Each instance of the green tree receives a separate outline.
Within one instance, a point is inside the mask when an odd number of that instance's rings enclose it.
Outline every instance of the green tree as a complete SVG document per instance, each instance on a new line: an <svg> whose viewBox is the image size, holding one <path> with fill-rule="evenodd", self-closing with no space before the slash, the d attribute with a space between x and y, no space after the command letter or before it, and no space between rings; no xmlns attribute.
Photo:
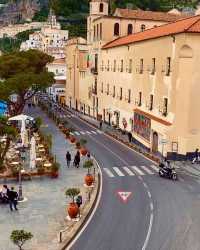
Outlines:
<svg viewBox="0 0 200 250"><path fill-rule="evenodd" d="M16 52L5 54L0 57L0 79L1 77L0 86L1 91L0 94L0 99L6 102L8 106L9 113L12 115L16 115L22 112L27 101L34 96L37 92L50 86L54 83L54 74L46 70L46 64L53 61L52 57L44 53L37 50L30 50L28 51L24 51ZM17 101L12 101L10 96L14 94L17 95Z"/></svg>
<svg viewBox="0 0 200 250"><path fill-rule="evenodd" d="M1 141L0 144L0 170L4 169L3 168L3 165L6 154L10 146L11 141L15 139L17 135L17 130L12 126L7 124L8 120L6 117L2 116L0 116L0 137L6 136L6 140L5 143Z"/></svg>
<svg viewBox="0 0 200 250"><path fill-rule="evenodd" d="M13 243L17 246L18 246L19 250L23 250L22 248L26 241L30 240L34 237L33 236L31 232L27 232L23 230L16 230L12 231L10 238Z"/></svg>

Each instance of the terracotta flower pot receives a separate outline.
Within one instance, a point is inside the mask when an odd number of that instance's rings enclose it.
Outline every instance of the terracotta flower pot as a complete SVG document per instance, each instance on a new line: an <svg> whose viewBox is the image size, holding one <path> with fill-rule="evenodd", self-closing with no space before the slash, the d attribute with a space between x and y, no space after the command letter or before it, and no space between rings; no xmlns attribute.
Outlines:
<svg viewBox="0 0 200 250"><path fill-rule="evenodd" d="M58 172L52 172L51 174L51 178L58 178L58 174L59 176Z"/></svg>
<svg viewBox="0 0 200 250"><path fill-rule="evenodd" d="M72 202L73 203L70 203L67 210L69 217L73 219L74 218L76 218L79 212L79 208L78 208L77 204Z"/></svg>
<svg viewBox="0 0 200 250"><path fill-rule="evenodd" d="M85 177L85 183L87 186L91 186L92 185L94 181L94 177L90 174L87 174Z"/></svg>
<svg viewBox="0 0 200 250"><path fill-rule="evenodd" d="M80 151L81 155L85 156L87 153L88 152L86 148L81 148Z"/></svg>
<svg viewBox="0 0 200 250"><path fill-rule="evenodd" d="M75 143L76 142L76 138L74 137L70 137L70 139L71 143Z"/></svg>

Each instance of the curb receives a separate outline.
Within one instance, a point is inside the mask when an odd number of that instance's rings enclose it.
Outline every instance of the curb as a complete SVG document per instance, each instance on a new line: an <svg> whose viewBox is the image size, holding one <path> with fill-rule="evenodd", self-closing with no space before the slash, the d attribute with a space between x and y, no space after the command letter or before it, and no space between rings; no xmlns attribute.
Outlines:
<svg viewBox="0 0 200 250"><path fill-rule="evenodd" d="M68 248L70 244L72 244L75 239L77 236L81 231L89 219L92 218L92 212L97 204L98 199L100 196L98 195L101 195L100 191L102 183L102 176L101 169L98 163L94 157L92 157L94 160L98 169L99 169L98 174L98 184L95 198L92 205L91 206L88 213L87 214L79 227L72 237L67 241L67 243L62 246L59 250L67 250L71 248Z"/></svg>
<svg viewBox="0 0 200 250"><path fill-rule="evenodd" d="M149 154L147 153L146 155L135 148L134 146L132 147L126 143L122 140L120 140L116 135L116 137L111 134L111 133L104 131L103 131L105 135L106 135L112 138L113 139L114 139L126 146L130 149L139 154L143 155L143 157L147 158L147 159L152 161L152 162L156 163L156 164L160 162L160 159L154 156L152 158L148 156ZM81 119L83 121L96 128L99 129L99 127L85 119L79 116L78 115L79 119ZM69 112L72 113L74 112ZM155 159L152 159L153 158Z"/></svg>

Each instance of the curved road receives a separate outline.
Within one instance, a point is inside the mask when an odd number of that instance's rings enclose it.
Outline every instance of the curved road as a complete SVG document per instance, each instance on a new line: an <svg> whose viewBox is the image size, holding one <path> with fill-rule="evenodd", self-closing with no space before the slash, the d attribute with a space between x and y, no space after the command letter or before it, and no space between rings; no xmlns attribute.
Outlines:
<svg viewBox="0 0 200 250"><path fill-rule="evenodd" d="M123 145L103 134L99 134L95 129L75 116L70 118L79 135L82 132L87 135L81 136L87 138L88 143L88 147L99 163L102 168L103 178L103 186L101 199L98 207L90 223L70 249L75 250L178 250L200 250L200 245L199 231L200 229L200 196L199 192L200 188L200 184L199 180L184 174L179 174L180 180L176 182L167 179L163 179L158 176L152 162ZM119 190L132 192L130 198L126 204L122 202L117 194ZM88 135L86 131L89 131Z"/></svg>

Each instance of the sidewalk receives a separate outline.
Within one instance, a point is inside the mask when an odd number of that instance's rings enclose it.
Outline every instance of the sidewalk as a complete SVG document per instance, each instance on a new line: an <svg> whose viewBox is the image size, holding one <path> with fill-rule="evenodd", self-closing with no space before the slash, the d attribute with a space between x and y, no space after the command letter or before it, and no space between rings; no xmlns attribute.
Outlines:
<svg viewBox="0 0 200 250"><path fill-rule="evenodd" d="M198 177L200 177L200 164L193 164L189 161L179 161L178 163L178 160L175 164L175 166L179 171L183 171L191 175Z"/></svg>
<svg viewBox="0 0 200 250"><path fill-rule="evenodd" d="M70 145L52 121L43 113L37 108L31 108L31 112L28 112L29 115L36 116L41 116L44 122L47 126L43 127L44 131L52 134L53 142L52 152L56 155L58 162L61 164L60 175L58 179L51 179L47 177L38 178L31 181L23 181L23 194L29 201L19 204L19 211L10 213L8 205L0 205L0 250L13 250L17 248L11 243L9 238L12 230L19 229L24 229L31 232L34 236L33 240L25 245L25 250L55 250L54 244L57 239L57 234L60 229L62 229L65 223L64 219L66 218L67 213L66 208L69 200L65 196L65 190L70 187L83 187L84 178L86 170L81 167L78 170L72 167L68 169L66 165L65 155L67 150L71 151L73 157L75 153L74 146ZM14 181L6 184L10 186L13 185L18 190L18 183ZM86 194L82 192L83 198L83 203L86 199Z"/></svg>

